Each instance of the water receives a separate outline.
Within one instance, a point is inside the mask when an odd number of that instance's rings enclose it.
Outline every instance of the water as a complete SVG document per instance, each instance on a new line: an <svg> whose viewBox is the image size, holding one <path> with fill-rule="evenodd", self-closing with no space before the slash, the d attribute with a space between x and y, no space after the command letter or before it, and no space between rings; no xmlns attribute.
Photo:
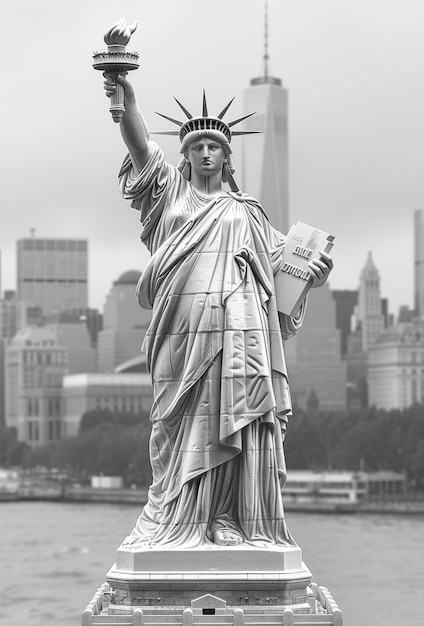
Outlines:
<svg viewBox="0 0 424 626"><path fill-rule="evenodd" d="M130 505L39 503L0 503L0 527L1 583L0 624L6 626L45 626L56 624L63 626L78 626L82 612L114 561L116 548L131 529L138 513L137 507ZM422 626L424 622L423 592L424 576L424 516L301 514L287 512L290 530L302 548L306 564L312 572L314 581L329 588L343 611L345 626Z"/></svg>

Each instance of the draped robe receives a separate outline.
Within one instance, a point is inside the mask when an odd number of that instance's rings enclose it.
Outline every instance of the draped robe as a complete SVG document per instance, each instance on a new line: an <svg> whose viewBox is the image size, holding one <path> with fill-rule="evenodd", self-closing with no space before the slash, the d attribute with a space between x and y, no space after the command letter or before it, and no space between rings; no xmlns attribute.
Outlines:
<svg viewBox="0 0 424 626"><path fill-rule="evenodd" d="M248 195L222 191L218 196L206 196L186 181L177 169L167 163L161 150L154 142L150 142L150 159L142 171L136 176L129 157L125 159L120 174L121 193L140 213L142 228L141 238L152 254L136 288L141 307L153 309L152 320L143 342L153 386L152 426L150 452L153 476L147 502L132 533L132 541L151 546L159 545L191 547L211 542L216 529L236 530L247 544L293 543L284 519L281 489L285 476L283 438L291 404L282 342L297 331L303 319L304 305L295 319L277 312L273 275L281 265L285 237L271 226L259 203Z"/></svg>

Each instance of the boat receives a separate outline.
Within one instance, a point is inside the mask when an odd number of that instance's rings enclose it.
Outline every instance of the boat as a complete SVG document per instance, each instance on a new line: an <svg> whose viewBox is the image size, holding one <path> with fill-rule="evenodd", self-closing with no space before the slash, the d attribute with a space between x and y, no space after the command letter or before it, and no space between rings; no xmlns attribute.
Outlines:
<svg viewBox="0 0 424 626"><path fill-rule="evenodd" d="M356 512L362 508L364 504L384 496L400 496L406 494L406 478L404 474L389 471L369 472L360 471L356 472L328 470L319 472L306 470L290 470L283 491L284 504L287 511L304 511L350 513Z"/></svg>

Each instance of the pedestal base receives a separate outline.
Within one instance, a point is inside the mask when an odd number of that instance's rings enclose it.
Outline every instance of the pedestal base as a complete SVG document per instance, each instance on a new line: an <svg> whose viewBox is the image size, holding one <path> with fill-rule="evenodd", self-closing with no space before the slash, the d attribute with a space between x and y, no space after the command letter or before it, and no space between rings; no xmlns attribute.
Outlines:
<svg viewBox="0 0 424 626"><path fill-rule="evenodd" d="M114 591L113 600L115 604L137 606L169 606L188 607L194 599L207 593L214 594L232 606L303 605L304 610L308 610L307 588L313 577L302 561L301 549L297 546L274 546L266 548L255 548L243 544L231 547L214 545L188 549L136 548L124 541L117 551L117 562L107 574L107 580Z"/></svg>
<svg viewBox="0 0 424 626"><path fill-rule="evenodd" d="M308 598L309 610L294 605L286 606L227 606L226 601L211 594L206 594L192 601L186 608L173 606L144 607L125 605L120 606L111 602L114 592L108 583L104 583L97 591L82 615L81 626L296 626L344 626L342 613L328 590L313 583L308 588Z"/></svg>

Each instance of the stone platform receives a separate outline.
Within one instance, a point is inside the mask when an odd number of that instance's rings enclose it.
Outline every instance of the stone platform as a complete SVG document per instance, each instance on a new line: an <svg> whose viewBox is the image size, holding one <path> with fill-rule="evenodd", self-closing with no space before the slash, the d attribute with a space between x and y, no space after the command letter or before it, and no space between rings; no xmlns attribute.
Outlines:
<svg viewBox="0 0 424 626"><path fill-rule="evenodd" d="M246 607L229 607L224 600L209 593L192 601L187 608L158 606L154 608L130 607L119 607L111 602L114 590L105 582L96 592L93 598L82 614L81 626L296 626L343 626L343 616L341 611L328 590L313 583L308 588L309 612L297 612L292 606Z"/></svg>

